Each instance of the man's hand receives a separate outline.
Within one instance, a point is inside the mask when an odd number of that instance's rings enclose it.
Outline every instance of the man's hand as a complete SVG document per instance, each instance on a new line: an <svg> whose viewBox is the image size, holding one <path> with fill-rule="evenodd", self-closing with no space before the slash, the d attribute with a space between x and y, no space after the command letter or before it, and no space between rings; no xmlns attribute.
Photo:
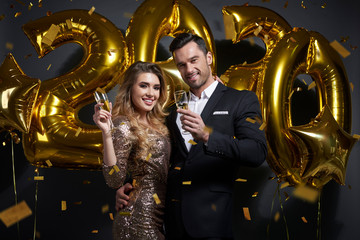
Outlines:
<svg viewBox="0 0 360 240"><path fill-rule="evenodd" d="M205 129L207 129L200 115L193 112L189 110L183 109L178 109L177 112L181 114L181 115L180 119L183 126L183 129L191 133L194 138L195 139L207 143L210 133Z"/></svg>
<svg viewBox="0 0 360 240"><path fill-rule="evenodd" d="M128 205L130 197L128 196L130 191L133 190L133 186L129 183L126 183L126 184L119 188L116 192L116 203L115 207L116 211L120 211L121 210L126 206Z"/></svg>

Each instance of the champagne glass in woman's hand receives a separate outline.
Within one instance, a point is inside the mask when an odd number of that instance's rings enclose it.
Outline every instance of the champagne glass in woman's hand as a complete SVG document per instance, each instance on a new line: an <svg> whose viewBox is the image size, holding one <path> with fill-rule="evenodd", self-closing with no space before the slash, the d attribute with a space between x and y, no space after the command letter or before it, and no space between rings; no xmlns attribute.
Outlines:
<svg viewBox="0 0 360 240"><path fill-rule="evenodd" d="M176 105L178 109L188 109L188 105L189 101L187 92L183 90L179 90L174 92L174 98ZM184 130L182 130L182 134L191 134L188 131Z"/></svg>
<svg viewBox="0 0 360 240"><path fill-rule="evenodd" d="M103 105L101 107L102 109L107 111L111 113L110 105L107 94L106 93L103 89L98 87L94 93L94 96L97 103L103 103ZM110 130L112 131L114 127L113 123L111 119L109 119L110 126Z"/></svg>

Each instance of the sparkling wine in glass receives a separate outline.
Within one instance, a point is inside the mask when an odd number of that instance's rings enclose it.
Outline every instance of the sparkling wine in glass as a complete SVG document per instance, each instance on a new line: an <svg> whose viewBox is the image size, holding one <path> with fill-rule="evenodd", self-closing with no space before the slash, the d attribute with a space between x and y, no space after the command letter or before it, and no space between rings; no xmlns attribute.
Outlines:
<svg viewBox="0 0 360 240"><path fill-rule="evenodd" d="M174 92L174 100L178 109L188 109L188 106L189 100L187 92L183 90L178 90ZM182 134L191 134L188 131L184 130L182 130Z"/></svg>
<svg viewBox="0 0 360 240"><path fill-rule="evenodd" d="M101 107L102 109L107 111L110 112L110 105L108 97L106 93L103 89L98 87L94 93L94 97L97 103L103 103L103 105ZM113 120L109 119L110 127L111 130L113 130L114 126L112 121Z"/></svg>

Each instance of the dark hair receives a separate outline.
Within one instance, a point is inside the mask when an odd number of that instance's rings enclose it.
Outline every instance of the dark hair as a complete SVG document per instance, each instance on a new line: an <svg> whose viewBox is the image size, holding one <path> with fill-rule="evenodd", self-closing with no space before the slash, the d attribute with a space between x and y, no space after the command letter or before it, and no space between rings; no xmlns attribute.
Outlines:
<svg viewBox="0 0 360 240"><path fill-rule="evenodd" d="M188 43L192 41L196 43L201 51L206 55L208 51L204 39L196 35L189 33L182 33L176 37L171 43L169 47L170 52L172 52L172 53L176 50L181 48Z"/></svg>

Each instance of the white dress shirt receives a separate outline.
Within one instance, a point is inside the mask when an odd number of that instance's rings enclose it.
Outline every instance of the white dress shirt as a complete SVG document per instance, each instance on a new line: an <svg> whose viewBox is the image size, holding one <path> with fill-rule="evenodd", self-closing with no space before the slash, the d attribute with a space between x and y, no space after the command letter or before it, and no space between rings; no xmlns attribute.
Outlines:
<svg viewBox="0 0 360 240"><path fill-rule="evenodd" d="M205 107L209 99L217 87L218 81L215 81L201 93L201 97L199 98L196 96L191 92L190 93L190 97L188 106L190 110L200 115ZM180 119L181 114L177 114L177 117L176 122L179 129L181 133L188 151L190 151L190 149L192 145L189 141L194 139L190 133L186 134L184 134L184 133Z"/></svg>

